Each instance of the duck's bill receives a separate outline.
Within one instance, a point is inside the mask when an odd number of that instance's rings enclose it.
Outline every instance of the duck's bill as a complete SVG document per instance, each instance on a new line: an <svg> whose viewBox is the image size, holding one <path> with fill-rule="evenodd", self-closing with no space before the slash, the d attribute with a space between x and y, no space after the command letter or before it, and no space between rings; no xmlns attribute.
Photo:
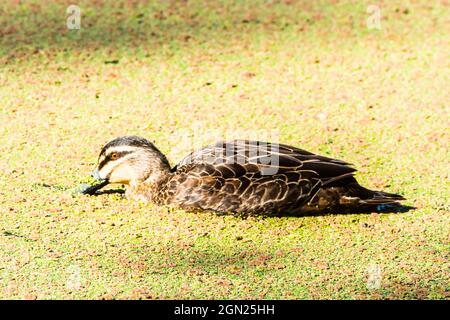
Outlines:
<svg viewBox="0 0 450 320"><path fill-rule="evenodd" d="M108 180L101 180L96 183L92 185L88 185L86 189L82 190L82 193L85 194L91 195L105 186L109 184Z"/></svg>
<svg viewBox="0 0 450 320"><path fill-rule="evenodd" d="M108 180L99 180L89 184L80 184L76 191L78 193L90 195L92 195L97 191L104 187L105 186L109 184Z"/></svg>

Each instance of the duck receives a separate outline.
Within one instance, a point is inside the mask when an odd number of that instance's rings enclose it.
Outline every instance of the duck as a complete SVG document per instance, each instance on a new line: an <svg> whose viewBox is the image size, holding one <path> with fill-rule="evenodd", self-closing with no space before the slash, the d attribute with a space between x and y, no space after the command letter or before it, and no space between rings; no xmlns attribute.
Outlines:
<svg viewBox="0 0 450 320"><path fill-rule="evenodd" d="M191 152L172 168L166 156L149 140L136 136L122 136L107 142L100 151L95 169L92 174L97 182L83 192L91 195L108 184L124 184L126 198L161 205L173 206L189 211L212 211L220 213L235 213L273 215L295 215L325 212L344 212L358 210L373 206L397 204L406 198L397 194L367 189L359 184L355 178L356 169L349 163L328 157L315 154L305 150L284 144L247 140L221 141Z"/></svg>

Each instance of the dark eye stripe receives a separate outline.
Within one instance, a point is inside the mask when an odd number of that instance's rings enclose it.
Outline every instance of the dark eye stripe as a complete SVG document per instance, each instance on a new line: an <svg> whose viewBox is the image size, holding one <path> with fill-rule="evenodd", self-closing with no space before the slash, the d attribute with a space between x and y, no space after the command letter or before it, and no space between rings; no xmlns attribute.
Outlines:
<svg viewBox="0 0 450 320"><path fill-rule="evenodd" d="M114 153L116 153L118 157L117 157L116 161L117 160L127 154L129 154L133 152L131 151L123 151L119 152L113 152L106 156L104 160L103 160L99 163L98 170L101 170L108 162L112 160L111 158L111 154Z"/></svg>

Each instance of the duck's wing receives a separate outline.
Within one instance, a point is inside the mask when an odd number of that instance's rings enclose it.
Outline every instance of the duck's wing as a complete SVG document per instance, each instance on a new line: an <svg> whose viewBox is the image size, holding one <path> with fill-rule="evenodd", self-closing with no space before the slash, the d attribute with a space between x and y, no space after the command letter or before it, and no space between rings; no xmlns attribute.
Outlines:
<svg viewBox="0 0 450 320"><path fill-rule="evenodd" d="M170 202L178 203L184 208L197 208L227 212L272 213L282 212L293 213L314 211L343 205L352 208L365 205L395 203L405 198L395 194L369 190L359 185L353 175L356 170L343 161L313 154L304 150L285 145L242 140L227 142L220 142L189 154L175 167L172 180L168 183L165 191Z"/></svg>
<svg viewBox="0 0 450 320"><path fill-rule="evenodd" d="M222 212L230 212L265 213L278 212L285 208L296 207L296 204L307 202L309 194L317 188L319 183L310 179L313 173L309 172L302 174L293 171L277 174L263 176L258 166L254 164L224 164L192 163L181 166L164 187L162 191L169 203L175 203L185 209L193 209L212 210Z"/></svg>
<svg viewBox="0 0 450 320"><path fill-rule="evenodd" d="M241 171L233 168L245 166L249 164L254 165L261 171L262 175L273 175L278 173L291 172L305 173L309 172L308 176L313 177L320 180L321 184L330 183L339 179L350 176L356 171L348 162L314 154L305 150L282 144L277 144L257 141L243 140L235 140L227 142L219 142L205 147L199 150L193 152L180 161L174 169L175 171L186 165L195 164L209 164L215 166L224 165L232 171Z"/></svg>

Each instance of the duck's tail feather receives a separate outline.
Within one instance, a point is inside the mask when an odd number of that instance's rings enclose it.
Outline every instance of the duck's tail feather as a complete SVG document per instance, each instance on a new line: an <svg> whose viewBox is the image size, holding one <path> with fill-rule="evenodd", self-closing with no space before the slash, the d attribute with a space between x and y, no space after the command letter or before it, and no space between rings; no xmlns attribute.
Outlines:
<svg viewBox="0 0 450 320"><path fill-rule="evenodd" d="M374 191L368 190L372 192L372 197L363 199L360 199L360 204L370 204L368 205L374 204L372 205L379 204L386 204L395 203L399 201L405 200L407 199L402 196L397 194L389 193L381 191Z"/></svg>
<svg viewBox="0 0 450 320"><path fill-rule="evenodd" d="M380 191L369 190L369 189L363 187L357 183L347 185L347 191L342 195L340 200L341 204L345 204L348 198L356 198L358 204L363 205L371 205L386 204L397 203L398 201L407 200L402 196L397 194Z"/></svg>
<svg viewBox="0 0 450 320"><path fill-rule="evenodd" d="M311 210L321 210L333 208L351 209L366 208L376 206L376 207L386 205L395 205L399 204L399 201L406 200L403 196L397 194L380 191L371 190L361 186L353 176L346 176L342 179L338 179L325 183L311 198L305 207Z"/></svg>

